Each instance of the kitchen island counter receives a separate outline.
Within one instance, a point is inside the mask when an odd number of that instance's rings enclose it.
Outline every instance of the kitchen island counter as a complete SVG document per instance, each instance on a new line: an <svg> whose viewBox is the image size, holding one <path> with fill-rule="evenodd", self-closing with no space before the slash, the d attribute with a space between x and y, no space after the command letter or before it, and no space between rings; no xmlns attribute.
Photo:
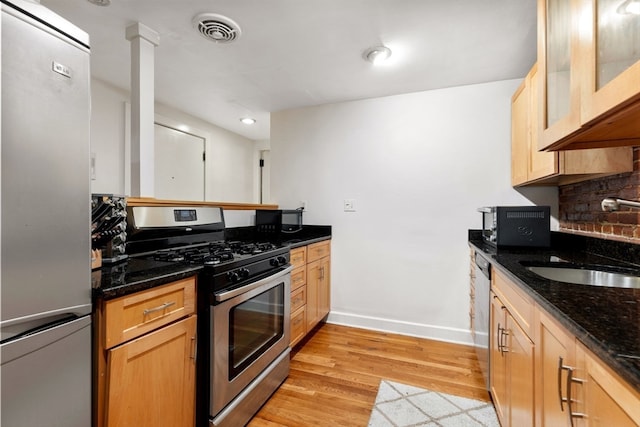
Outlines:
<svg viewBox="0 0 640 427"><path fill-rule="evenodd" d="M640 265L638 265L640 245L614 242L556 232L552 233L552 247L548 249L527 248L515 249L498 249L483 242L480 235L472 230L469 235L469 244L489 258L493 266L507 275L542 307L555 318L580 341L606 363L632 386L640 392L640 289L619 288L573 284L546 279L528 270L525 265L529 263L564 262L601 265L626 268L640 276Z"/></svg>

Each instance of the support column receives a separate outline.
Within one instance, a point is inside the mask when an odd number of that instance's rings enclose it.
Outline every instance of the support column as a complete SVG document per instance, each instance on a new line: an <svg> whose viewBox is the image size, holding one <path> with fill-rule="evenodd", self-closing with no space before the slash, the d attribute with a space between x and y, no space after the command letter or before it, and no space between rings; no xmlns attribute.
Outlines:
<svg viewBox="0 0 640 427"><path fill-rule="evenodd" d="M154 197L154 104L155 100L154 91L154 49L159 43L159 33L138 22L126 28L126 39L131 42L131 163L131 196L138 197Z"/></svg>

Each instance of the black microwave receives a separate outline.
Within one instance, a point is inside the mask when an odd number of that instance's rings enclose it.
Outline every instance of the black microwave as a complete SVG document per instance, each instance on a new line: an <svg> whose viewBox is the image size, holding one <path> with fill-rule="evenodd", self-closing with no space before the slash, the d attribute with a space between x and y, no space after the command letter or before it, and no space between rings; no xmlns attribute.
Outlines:
<svg viewBox="0 0 640 427"><path fill-rule="evenodd" d="M261 233L280 233L278 232L291 233L302 230L302 221L303 209L297 209L295 210L256 210L256 218L255 222L257 231Z"/></svg>
<svg viewBox="0 0 640 427"><path fill-rule="evenodd" d="M550 227L550 206L496 206L479 208L478 211L482 213L482 230L483 240L487 243L497 247L549 247L551 238Z"/></svg>

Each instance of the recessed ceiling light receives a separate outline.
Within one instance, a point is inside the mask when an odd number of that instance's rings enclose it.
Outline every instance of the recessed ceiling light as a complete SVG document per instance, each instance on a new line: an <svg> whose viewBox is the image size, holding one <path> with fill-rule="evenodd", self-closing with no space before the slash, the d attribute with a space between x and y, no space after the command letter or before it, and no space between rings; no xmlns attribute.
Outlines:
<svg viewBox="0 0 640 427"><path fill-rule="evenodd" d="M256 120L252 118L247 117L245 118L241 118L240 121L245 124L250 125L256 123Z"/></svg>
<svg viewBox="0 0 640 427"><path fill-rule="evenodd" d="M91 3L95 5L102 6L108 6L111 4L111 0L87 0Z"/></svg>
<svg viewBox="0 0 640 427"><path fill-rule="evenodd" d="M368 61L374 64L374 65L378 65L384 62L391 57L392 51L388 47L384 46L376 46L368 49L363 53L363 57Z"/></svg>

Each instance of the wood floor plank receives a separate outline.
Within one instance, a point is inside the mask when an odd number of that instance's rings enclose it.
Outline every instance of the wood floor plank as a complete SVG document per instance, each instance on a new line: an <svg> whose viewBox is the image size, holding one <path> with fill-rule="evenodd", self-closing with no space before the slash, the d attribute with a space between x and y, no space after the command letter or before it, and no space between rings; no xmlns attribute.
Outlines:
<svg viewBox="0 0 640 427"><path fill-rule="evenodd" d="M290 375L282 385L249 423L248 427L265 427L344 426L355 427L367 425L380 381L386 379L437 391L486 401L490 401L473 347L324 323L312 336L292 351Z"/></svg>

